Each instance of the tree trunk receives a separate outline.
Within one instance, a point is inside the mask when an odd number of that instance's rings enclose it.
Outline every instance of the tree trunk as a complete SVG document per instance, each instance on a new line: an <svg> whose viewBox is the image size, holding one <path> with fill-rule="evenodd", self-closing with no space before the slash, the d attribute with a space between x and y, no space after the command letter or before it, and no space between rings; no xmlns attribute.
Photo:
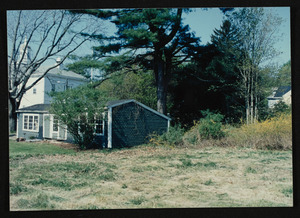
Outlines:
<svg viewBox="0 0 300 218"><path fill-rule="evenodd" d="M158 61L157 64L157 101L157 111L163 114L166 114L166 98L167 94L165 77L164 72L164 65L163 61Z"/></svg>
<svg viewBox="0 0 300 218"><path fill-rule="evenodd" d="M251 71L250 77L251 83L250 87L251 85L250 92L250 123L253 124L254 122L254 81L253 81L254 79Z"/></svg>
<svg viewBox="0 0 300 218"><path fill-rule="evenodd" d="M247 78L246 81L246 86L245 101L246 119L246 124L248 125L250 121L250 85L249 78Z"/></svg>
<svg viewBox="0 0 300 218"><path fill-rule="evenodd" d="M9 98L8 102L9 116L9 128L10 132L15 132L17 127L17 116L16 109L17 111L19 104L15 101L17 100L13 98Z"/></svg>

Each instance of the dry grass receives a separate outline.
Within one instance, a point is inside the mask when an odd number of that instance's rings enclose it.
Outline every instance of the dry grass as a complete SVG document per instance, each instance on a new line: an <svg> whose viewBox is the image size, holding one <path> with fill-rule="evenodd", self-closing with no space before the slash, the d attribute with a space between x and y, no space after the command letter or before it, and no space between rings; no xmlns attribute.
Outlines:
<svg viewBox="0 0 300 218"><path fill-rule="evenodd" d="M292 150L292 119L291 114L281 114L280 116L269 119L262 122L258 122L250 125L243 125L239 128L234 129L229 132L229 138L235 141L238 146L246 145L257 148L277 149L286 150Z"/></svg>
<svg viewBox="0 0 300 218"><path fill-rule="evenodd" d="M78 152L74 154L63 154L14 157L10 158L10 210L41 210L127 208L162 208L185 207L262 207L266 206L270 207L277 206L289 207L293 205L292 166L292 151L265 151L246 148L219 148L215 147L197 148L171 148L152 146L140 146L135 148L109 151L92 151Z"/></svg>
<svg viewBox="0 0 300 218"><path fill-rule="evenodd" d="M259 149L284 150L292 150L292 119L291 114L281 114L280 116L269 119L261 122L257 122L253 124L248 125L244 124L237 128L230 126L223 126L223 130L225 133L225 137L218 140L211 139L207 140L201 139L198 129L199 122L197 123L188 131L184 134L183 138L183 142L185 146L189 147L193 146L200 147L214 146L223 147L247 147Z"/></svg>

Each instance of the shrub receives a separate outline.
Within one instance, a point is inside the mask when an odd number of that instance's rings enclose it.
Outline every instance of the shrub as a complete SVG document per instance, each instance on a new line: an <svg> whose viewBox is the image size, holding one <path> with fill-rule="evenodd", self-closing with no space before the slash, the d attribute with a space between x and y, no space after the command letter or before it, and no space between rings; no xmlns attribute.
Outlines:
<svg viewBox="0 0 300 218"><path fill-rule="evenodd" d="M173 126L170 126L168 131L161 135L152 135L150 139L150 143L157 145L177 146L183 144L183 140L184 130L181 126L182 125L177 125Z"/></svg>
<svg viewBox="0 0 300 218"><path fill-rule="evenodd" d="M286 150L292 148L292 121L291 114L283 113L279 115L261 122L257 122L252 124L247 125L245 124L238 128L231 129L228 133L231 140L233 142L237 145L242 146L246 146L264 149L275 149Z"/></svg>
<svg viewBox="0 0 300 218"><path fill-rule="evenodd" d="M223 115L219 113L215 113L211 112L208 110L204 111L201 111L201 112L204 116L204 118L200 119L200 122L198 126L199 133L201 138L204 139L219 139L225 136L225 134L223 130L222 129L222 121L224 117Z"/></svg>
<svg viewBox="0 0 300 218"><path fill-rule="evenodd" d="M285 102L281 101L278 102L278 103L273 106L275 107L271 109L270 112L269 116L272 117L280 116L282 114L287 114L291 112L291 106L287 105Z"/></svg>

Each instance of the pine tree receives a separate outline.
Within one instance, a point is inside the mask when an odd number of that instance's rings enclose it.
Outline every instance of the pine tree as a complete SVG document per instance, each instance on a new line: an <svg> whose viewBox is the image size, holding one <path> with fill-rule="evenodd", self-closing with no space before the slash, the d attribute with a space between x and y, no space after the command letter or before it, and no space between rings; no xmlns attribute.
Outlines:
<svg viewBox="0 0 300 218"><path fill-rule="evenodd" d="M89 14L104 19L109 19L117 28L116 35L111 37L105 37L97 35L92 36L103 44L94 48L94 55L98 57L106 57L103 67L106 72L113 72L118 70L129 68L133 71L132 66L137 66L153 70L155 76L157 97L157 110L162 113L166 114L167 91L168 85L173 73L173 68L188 60L194 55L195 51L199 45L200 39L196 37L190 30L188 25L182 25L182 13L190 11L187 9L175 9L169 8L167 9L127 9L108 11L110 10L86 10L78 12Z"/></svg>

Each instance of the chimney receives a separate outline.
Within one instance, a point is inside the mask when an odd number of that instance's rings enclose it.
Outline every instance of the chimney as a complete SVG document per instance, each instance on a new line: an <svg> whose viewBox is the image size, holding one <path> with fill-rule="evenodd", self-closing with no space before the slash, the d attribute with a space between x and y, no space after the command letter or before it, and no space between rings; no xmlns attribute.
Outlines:
<svg viewBox="0 0 300 218"><path fill-rule="evenodd" d="M60 65L57 66L57 69L63 70L63 64L61 62L62 62L60 57L56 58L56 64L60 64ZM61 63L61 64L60 63Z"/></svg>

